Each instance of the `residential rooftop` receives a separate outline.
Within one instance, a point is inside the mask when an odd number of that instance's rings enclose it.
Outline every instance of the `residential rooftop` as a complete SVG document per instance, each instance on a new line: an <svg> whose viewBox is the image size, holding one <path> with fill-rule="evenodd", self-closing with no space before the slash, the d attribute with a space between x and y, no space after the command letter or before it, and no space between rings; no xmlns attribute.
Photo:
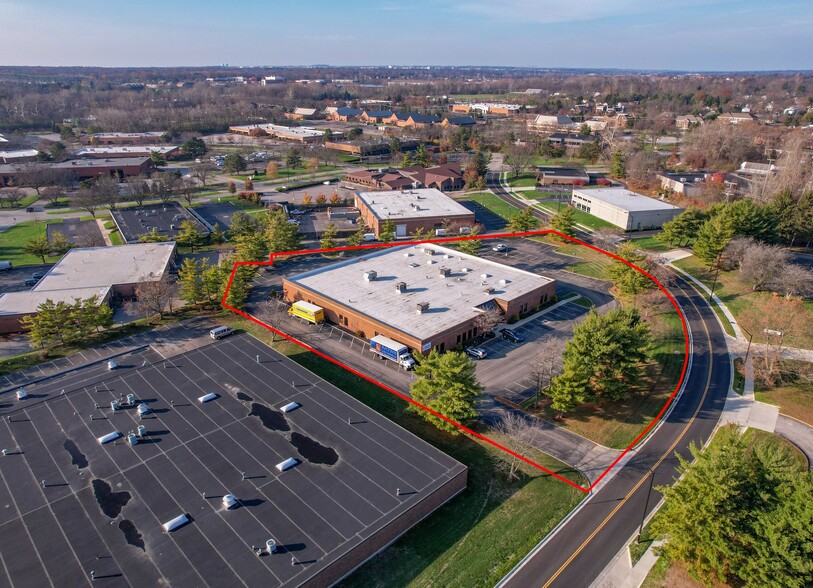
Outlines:
<svg viewBox="0 0 813 588"><path fill-rule="evenodd" d="M616 207L629 212L673 209L679 209L679 207L673 205L653 198L633 192L624 188L597 188L599 189L575 190L572 193L577 193L583 197L599 200Z"/></svg>
<svg viewBox="0 0 813 588"><path fill-rule="evenodd" d="M356 193L358 197L375 216L382 220L391 219L395 221L399 219L416 218L471 216L471 211L449 197L439 190L432 188L423 189L363 192Z"/></svg>
<svg viewBox="0 0 813 588"><path fill-rule="evenodd" d="M489 305L494 299L511 300L552 282L552 279L434 244L427 243L414 246L389 247L363 256L285 278L290 282L302 286L402 332L423 340L475 317L483 311L479 308ZM415 307L420 303L428 303L429 309L418 315ZM406 284L403 292L397 291L396 286L400 281ZM366 277L375 271L376 277L369 282ZM449 270L448 276L441 275L444 268Z"/></svg>

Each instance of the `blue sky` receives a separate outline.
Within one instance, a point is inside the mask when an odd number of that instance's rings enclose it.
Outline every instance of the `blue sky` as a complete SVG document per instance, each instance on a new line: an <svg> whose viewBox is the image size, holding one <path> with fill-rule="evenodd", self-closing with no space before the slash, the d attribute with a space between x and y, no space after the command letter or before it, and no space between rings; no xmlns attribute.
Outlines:
<svg viewBox="0 0 813 588"><path fill-rule="evenodd" d="M0 65L191 66L227 63L234 65L334 64L338 65L417 64L705 70L758 70L813 69L813 0L487 0L363 0L282 2L278 0L0 0Z"/></svg>

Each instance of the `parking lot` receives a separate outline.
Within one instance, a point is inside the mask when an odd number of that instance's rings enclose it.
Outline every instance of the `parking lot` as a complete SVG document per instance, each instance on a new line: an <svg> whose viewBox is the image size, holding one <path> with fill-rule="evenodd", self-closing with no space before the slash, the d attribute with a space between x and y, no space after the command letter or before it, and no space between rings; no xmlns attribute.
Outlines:
<svg viewBox="0 0 813 588"><path fill-rule="evenodd" d="M96 220L81 221L77 218L66 218L60 223L49 223L46 227L48 239L52 240L57 232L61 233L75 245L79 247L95 247L104 246L105 242L98 224Z"/></svg>
<svg viewBox="0 0 813 588"><path fill-rule="evenodd" d="M227 229L231 224L231 219L236 212L244 210L235 204L229 201L225 202L219 202L216 198L206 202L202 202L195 205L194 210L197 214L212 226L218 224L221 230Z"/></svg>
<svg viewBox="0 0 813 588"><path fill-rule="evenodd" d="M195 224L201 233L209 234L208 228L178 202L172 201L164 204L158 204L127 208L111 211L113 217L121 232L123 239L128 243L138 242L140 237L149 234L152 230L156 230L162 235L169 238L174 238L180 233L180 225L185 221L189 221Z"/></svg>
<svg viewBox="0 0 813 588"><path fill-rule="evenodd" d="M483 225L486 232L494 232L503 230L507 225L507 221L487 208L480 204L471 200L459 199L458 203L474 213L476 222Z"/></svg>

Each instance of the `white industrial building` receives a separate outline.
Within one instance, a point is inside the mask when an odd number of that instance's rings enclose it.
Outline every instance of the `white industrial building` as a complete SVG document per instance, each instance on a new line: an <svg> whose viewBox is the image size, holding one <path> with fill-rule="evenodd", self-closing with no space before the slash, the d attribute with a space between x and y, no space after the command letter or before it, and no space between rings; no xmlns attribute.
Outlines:
<svg viewBox="0 0 813 588"><path fill-rule="evenodd" d="M627 231L634 231L660 228L663 224L669 221L682 212L682 208L636 193L624 188L604 188L597 189L573 190L571 201L571 205L576 208L615 225Z"/></svg>

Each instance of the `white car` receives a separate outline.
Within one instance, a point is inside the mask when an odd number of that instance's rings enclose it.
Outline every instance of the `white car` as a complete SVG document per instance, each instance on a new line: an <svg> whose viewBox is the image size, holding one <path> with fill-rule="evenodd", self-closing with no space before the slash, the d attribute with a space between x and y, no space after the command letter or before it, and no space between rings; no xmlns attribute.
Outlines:
<svg viewBox="0 0 813 588"><path fill-rule="evenodd" d="M483 359L487 356L487 352L483 349L479 347L467 347L465 350L466 354L475 359Z"/></svg>
<svg viewBox="0 0 813 588"><path fill-rule="evenodd" d="M495 252L504 252L508 250L507 246L504 244L500 243L501 244L494 245L491 249Z"/></svg>
<svg viewBox="0 0 813 588"><path fill-rule="evenodd" d="M294 219L288 219L288 223L298 225L300 225L300 223L298 220Z"/></svg>

